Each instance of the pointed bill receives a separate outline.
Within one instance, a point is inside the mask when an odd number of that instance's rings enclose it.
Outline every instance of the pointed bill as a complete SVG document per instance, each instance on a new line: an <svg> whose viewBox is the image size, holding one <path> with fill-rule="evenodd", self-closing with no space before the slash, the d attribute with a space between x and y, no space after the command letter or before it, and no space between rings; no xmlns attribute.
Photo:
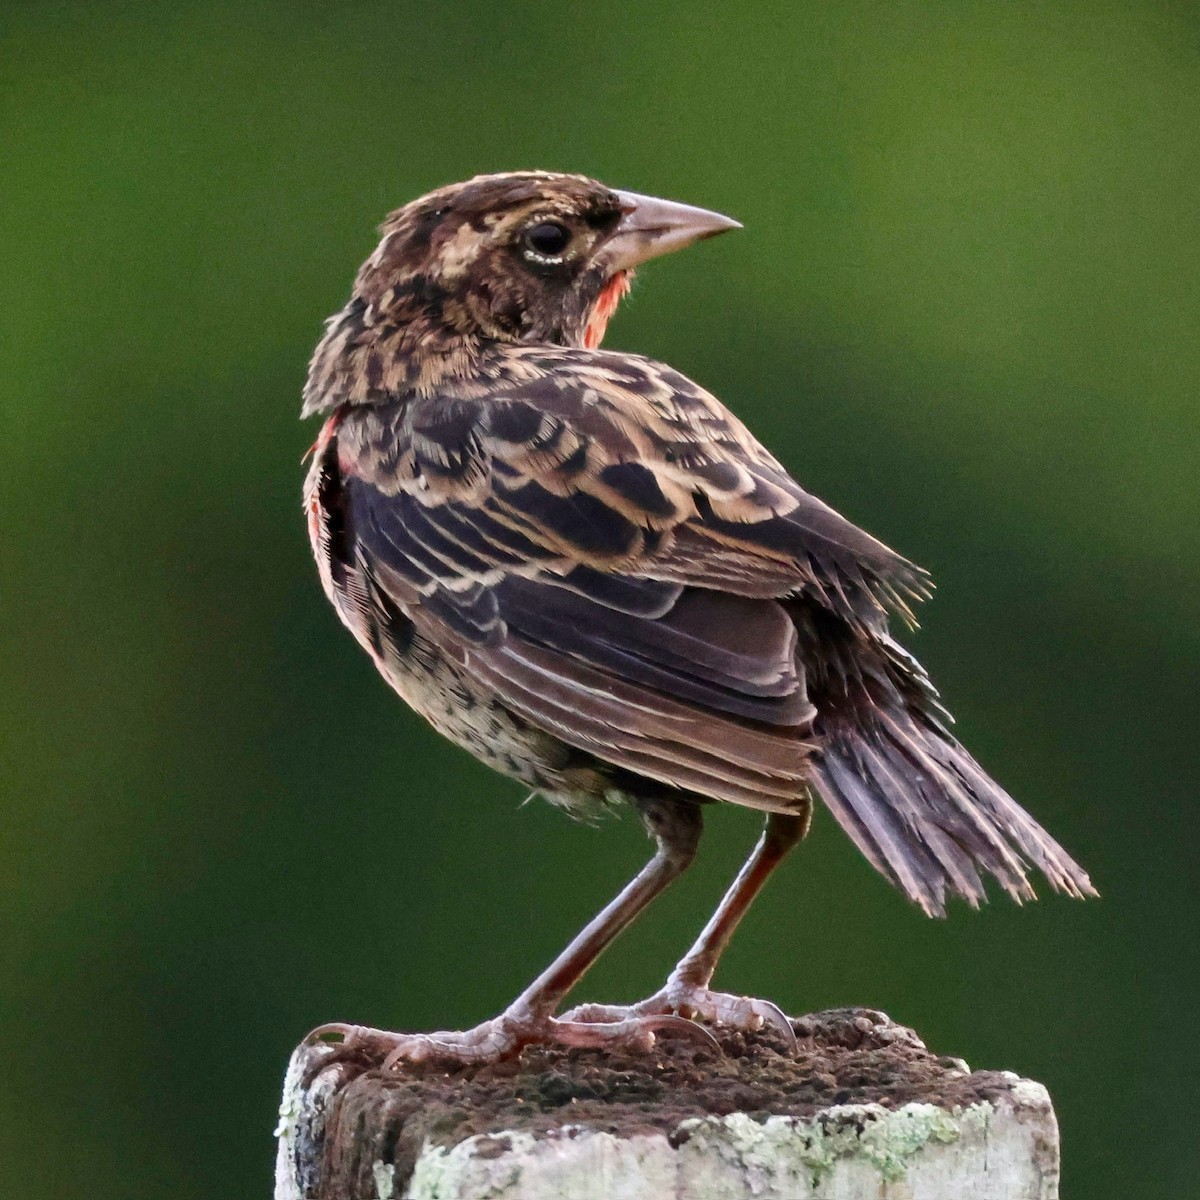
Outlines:
<svg viewBox="0 0 1200 1200"><path fill-rule="evenodd" d="M718 213L689 205L624 191L617 191L624 214L615 231L601 253L613 272L631 269L650 259L682 249L704 239L742 227L736 220Z"/></svg>

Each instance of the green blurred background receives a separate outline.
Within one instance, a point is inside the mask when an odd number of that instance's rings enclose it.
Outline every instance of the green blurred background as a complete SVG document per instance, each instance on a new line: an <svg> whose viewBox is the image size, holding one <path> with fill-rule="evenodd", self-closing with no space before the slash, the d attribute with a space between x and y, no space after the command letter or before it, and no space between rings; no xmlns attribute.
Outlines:
<svg viewBox="0 0 1200 1200"><path fill-rule="evenodd" d="M1197 1197L1196 683L1200 657L1196 404L1200 386L1200 16L1192 4L1148 3L837 2L816 4L539 4L8 4L0 21L0 394L5 434L0 551L2 745L0 1158L15 1198L268 1196L276 1096L288 1051L311 1025L338 1018L412 1030L475 1023L505 1003L647 855L636 821L579 828L441 742L389 693L321 597L300 518L301 455L315 434L296 420L307 355L389 209L433 186L484 171L533 166L569 169L736 214L747 230L647 269L608 342L666 359L728 400L813 490L933 571L941 587L913 644L940 683L969 746L1091 869L1104 901L956 909L948 922L928 922L872 873L826 816L747 921L718 978L798 1011L855 1002L883 1007L944 1052L1033 1075L1052 1088L1065 1136L1065 1198ZM684 948L757 833L752 813L716 811L696 869L599 966L580 994L605 1001L645 994Z"/></svg>

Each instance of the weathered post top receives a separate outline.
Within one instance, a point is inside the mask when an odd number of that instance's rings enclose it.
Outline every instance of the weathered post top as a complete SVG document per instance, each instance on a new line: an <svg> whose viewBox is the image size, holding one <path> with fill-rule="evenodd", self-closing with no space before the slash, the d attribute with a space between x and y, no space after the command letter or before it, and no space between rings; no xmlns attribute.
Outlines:
<svg viewBox="0 0 1200 1200"><path fill-rule="evenodd" d="M794 1020L800 1053L786 1055L779 1033L717 1033L725 1053L720 1057L691 1043L662 1039L648 1057L536 1048L513 1061L476 1069L403 1066L384 1075L370 1065L351 1062L319 1069L333 1049L323 1045L298 1047L289 1065L281 1110L275 1200L749 1200L1058 1200L1058 1130L1044 1087L1008 1072L971 1072L963 1061L931 1054L914 1032L869 1009L840 1009Z"/></svg>

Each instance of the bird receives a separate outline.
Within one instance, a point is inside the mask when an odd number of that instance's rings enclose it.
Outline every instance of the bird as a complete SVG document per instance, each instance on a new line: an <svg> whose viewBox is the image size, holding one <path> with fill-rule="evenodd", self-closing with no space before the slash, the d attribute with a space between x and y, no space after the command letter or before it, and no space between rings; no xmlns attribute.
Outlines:
<svg viewBox="0 0 1200 1200"><path fill-rule="evenodd" d="M667 364L602 346L607 325L642 264L741 226L729 216L559 172L485 174L431 192L389 214L343 308L330 317L310 362L301 415L323 418L304 488L304 511L321 582L334 609L394 691L445 737L576 817L631 806L655 843L649 862L503 1012L463 1032L398 1033L345 1023L322 1025L309 1036L394 1067L413 1062L492 1063L536 1044L646 1051L663 1035L713 1042L711 1027L792 1030L775 1003L710 988L720 955L769 875L806 834L818 798L874 868L927 914L941 917L951 896L979 906L988 876L1018 902L1034 898L1031 870L1073 898L1097 895L1084 869L984 771L950 732L950 718L925 670L892 635L931 590L928 573L809 494L719 399ZM658 992L637 1004L560 1007L595 959L696 858L705 807L719 802L758 811L762 836L710 919Z"/></svg>

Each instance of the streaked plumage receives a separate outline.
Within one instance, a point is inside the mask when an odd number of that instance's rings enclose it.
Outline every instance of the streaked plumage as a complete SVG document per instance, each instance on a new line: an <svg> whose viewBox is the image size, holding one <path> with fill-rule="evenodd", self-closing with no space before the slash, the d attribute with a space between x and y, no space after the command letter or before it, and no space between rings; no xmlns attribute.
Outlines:
<svg viewBox="0 0 1200 1200"><path fill-rule="evenodd" d="M719 400L667 365L594 347L629 275L605 260L634 199L577 177L524 173L479 179L432 195L397 212L314 356L304 413L327 413L305 489L310 532L325 588L339 614L398 693L441 731L490 764L574 810L620 798L725 801L778 814L804 814L813 787L874 866L932 915L952 893L978 904L989 873L1018 900L1031 897L1030 866L1070 895L1091 894L1088 878L1055 842L987 776L947 731L936 693L921 667L888 633L888 613L910 618L909 605L928 591L925 573L804 491ZM519 232L549 216L572 222L579 260L548 273Z"/></svg>

